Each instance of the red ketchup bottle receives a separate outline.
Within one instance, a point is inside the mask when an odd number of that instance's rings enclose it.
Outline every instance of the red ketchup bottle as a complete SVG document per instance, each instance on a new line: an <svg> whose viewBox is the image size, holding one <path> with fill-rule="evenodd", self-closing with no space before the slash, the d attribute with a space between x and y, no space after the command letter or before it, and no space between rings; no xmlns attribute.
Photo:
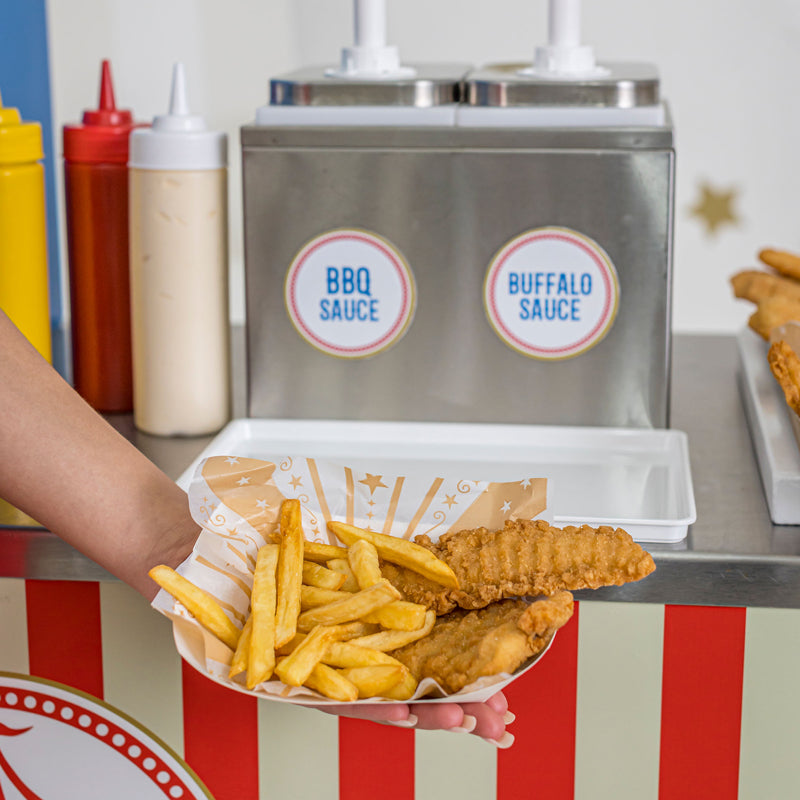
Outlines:
<svg viewBox="0 0 800 800"><path fill-rule="evenodd" d="M96 409L103 412L128 412L132 410L132 376L128 226L128 170L129 134L135 125L131 111L116 109L109 61L102 61L99 109L84 111L82 123L63 126L66 215L71 305L71 320L74 388Z"/></svg>

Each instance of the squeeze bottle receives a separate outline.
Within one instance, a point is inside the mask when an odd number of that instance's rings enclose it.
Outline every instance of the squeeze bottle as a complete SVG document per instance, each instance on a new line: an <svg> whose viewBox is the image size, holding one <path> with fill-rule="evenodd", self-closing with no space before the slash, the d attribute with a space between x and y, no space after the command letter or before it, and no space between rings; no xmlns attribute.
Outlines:
<svg viewBox="0 0 800 800"><path fill-rule="evenodd" d="M0 306L44 358L52 362L52 350L48 291L45 189L41 127L37 122L23 122L17 109L3 106L0 98Z"/></svg>
<svg viewBox="0 0 800 800"><path fill-rule="evenodd" d="M130 256L134 406L134 423L141 431L158 435L201 435L218 431L230 417L227 233L227 135L208 130L202 117L189 113L183 65L174 65L169 113L155 117L151 128L133 130L130 141Z"/></svg>
<svg viewBox="0 0 800 800"><path fill-rule="evenodd" d="M131 111L116 109L109 61L102 62L98 110L85 110L82 123L65 125L63 132L66 214L71 306L71 320L74 388L96 409L103 412L127 412L133 410L132 385L128 221L128 162L129 139L134 123Z"/></svg>

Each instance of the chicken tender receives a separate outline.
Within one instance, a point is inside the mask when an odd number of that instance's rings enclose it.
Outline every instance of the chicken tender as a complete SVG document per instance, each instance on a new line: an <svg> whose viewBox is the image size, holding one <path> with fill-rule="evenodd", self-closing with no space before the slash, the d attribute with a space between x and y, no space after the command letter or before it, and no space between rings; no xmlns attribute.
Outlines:
<svg viewBox="0 0 800 800"><path fill-rule="evenodd" d="M569 592L561 591L552 596L529 603L521 600L506 600L475 611L457 610L439 618L430 635L391 653L394 657L406 666L418 681L428 677L436 680L442 688L451 693L462 689L481 677L505 673L513 674L525 661L543 651L556 631L569 620L573 612L573 598Z"/></svg>
<svg viewBox="0 0 800 800"><path fill-rule="evenodd" d="M734 294L737 298L745 299L757 304L768 298L779 296L800 302L800 282L761 270L745 270L734 275L731 279Z"/></svg>
<svg viewBox="0 0 800 800"><path fill-rule="evenodd" d="M779 341L772 344L768 353L768 360L773 374L783 390L786 401L789 406L796 414L800 414L800 359L788 343L784 341Z"/></svg>
<svg viewBox="0 0 800 800"><path fill-rule="evenodd" d="M762 262L775 270L783 276L800 281L800 256L788 252L771 249L763 249L758 255Z"/></svg>
<svg viewBox="0 0 800 800"><path fill-rule="evenodd" d="M758 303L756 311L752 314L748 321L748 326L766 340L769 340L772 330L791 321L800 321L800 300L778 296L774 296L763 300Z"/></svg>
<svg viewBox="0 0 800 800"><path fill-rule="evenodd" d="M652 557L637 544L626 531L605 526L594 528L589 526L556 528L541 520L525 521L510 521L498 532L482 528L444 534L436 544L426 536L417 536L415 541L430 550L452 568L458 579L460 589L445 588L407 569L382 562L382 573L408 600L425 605L441 616L455 608L478 609L505 598L550 595L560 590L574 590L621 584L642 579L656 568Z"/></svg>

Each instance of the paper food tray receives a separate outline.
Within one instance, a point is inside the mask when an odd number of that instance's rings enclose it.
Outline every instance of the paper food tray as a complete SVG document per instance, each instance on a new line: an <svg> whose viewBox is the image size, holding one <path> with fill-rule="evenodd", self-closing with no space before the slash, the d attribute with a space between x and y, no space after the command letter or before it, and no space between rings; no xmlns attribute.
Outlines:
<svg viewBox="0 0 800 800"><path fill-rule="evenodd" d="M201 531L190 556L178 568L176 572L211 596L241 632L250 611L254 569L260 548L273 539L280 522L280 511L287 498L299 500L303 533L307 541L333 543L326 524L333 519L369 528L379 519L383 534L410 539L415 531L423 531L434 541L448 531L476 528L481 523L496 530L512 519L548 519L548 480L519 472L511 482L473 480L466 472L446 478L426 470L415 460L412 474L377 473L372 462L363 470L317 457L286 455L270 460L218 454L200 461L188 488L189 508ZM275 674L248 690L243 683L243 674L230 678L233 651L200 623L190 610L162 588L151 605L173 621L173 635L179 654L195 669L230 688L264 698L311 705L336 703L306 686L287 686ZM483 676L451 695L431 676L420 680L410 701L433 702L456 698L458 702L482 702L536 663L544 650L524 663L511 675L505 672ZM385 697L352 702L396 702ZM550 646L551 637L536 644Z"/></svg>
<svg viewBox="0 0 800 800"><path fill-rule="evenodd" d="M741 391L744 408L755 450L764 491L771 518L775 524L800 524L800 450L792 423L792 413L787 405L783 392L772 374L767 358L768 344L747 327L737 337L741 371Z"/></svg>
<svg viewBox="0 0 800 800"><path fill-rule="evenodd" d="M682 542L696 517L686 435L682 431L522 425L359 421L238 419L227 424L177 481L186 489L200 461L212 455L230 455L267 460L287 454L329 459L356 468L366 464L393 474L413 474L415 466L448 478L468 474L480 479L500 482L518 479L520 474L534 474L548 478L548 508L554 525L576 524L609 525L626 529L638 542Z"/></svg>

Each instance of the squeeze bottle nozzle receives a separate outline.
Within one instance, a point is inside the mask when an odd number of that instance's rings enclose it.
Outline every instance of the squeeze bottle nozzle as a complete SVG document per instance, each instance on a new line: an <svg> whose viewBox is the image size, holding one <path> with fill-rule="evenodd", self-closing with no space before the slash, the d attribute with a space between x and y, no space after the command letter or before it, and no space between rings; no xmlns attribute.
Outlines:
<svg viewBox="0 0 800 800"><path fill-rule="evenodd" d="M134 131L129 142L131 147L129 166L144 169L205 170L226 168L227 164L227 137L225 133L209 130L202 115L191 113L188 104L184 65L178 61L173 68L168 112L154 117L151 128Z"/></svg>
<svg viewBox="0 0 800 800"><path fill-rule="evenodd" d="M386 0L354 0L353 20L354 24L354 45L342 48L340 68L328 70L327 74L332 77L349 78L380 78L389 79L415 75L413 68L401 66L398 49L394 46L386 44Z"/></svg>
<svg viewBox="0 0 800 800"><path fill-rule="evenodd" d="M523 71L527 74L534 74L538 76L565 79L596 77L607 74L608 70L596 65L592 46L580 45L581 0L549 0L548 15L548 45L536 47L533 66Z"/></svg>

